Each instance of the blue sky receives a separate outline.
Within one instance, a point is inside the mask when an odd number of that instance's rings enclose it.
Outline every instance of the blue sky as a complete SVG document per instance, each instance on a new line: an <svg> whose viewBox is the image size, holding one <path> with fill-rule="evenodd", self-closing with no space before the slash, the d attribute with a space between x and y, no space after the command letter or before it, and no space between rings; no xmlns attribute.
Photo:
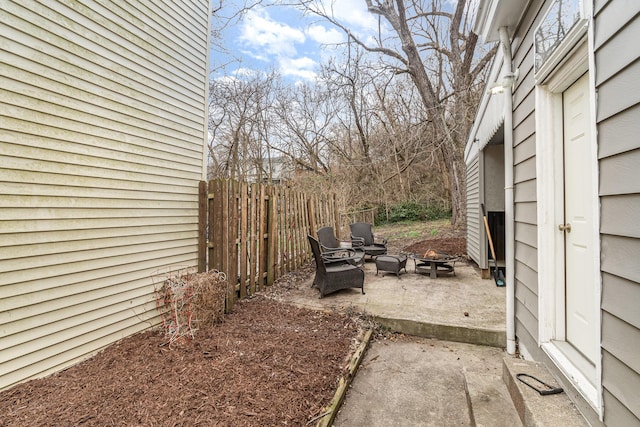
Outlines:
<svg viewBox="0 0 640 427"><path fill-rule="evenodd" d="M236 57L241 58L242 63L233 63L216 73L216 77L226 76L236 76L256 70L266 70L275 69L285 78L292 81L310 81L316 76L320 62L333 54L332 44L343 42L347 39L342 31L314 16L305 17L299 11L287 6L278 6L264 7L260 6L249 10L240 22L226 29L224 35L224 46ZM333 7L334 15L357 34L364 37L377 29L377 19L367 11L364 0L341 0L337 1L323 0L327 7ZM224 63L228 59L213 51L212 64Z"/></svg>

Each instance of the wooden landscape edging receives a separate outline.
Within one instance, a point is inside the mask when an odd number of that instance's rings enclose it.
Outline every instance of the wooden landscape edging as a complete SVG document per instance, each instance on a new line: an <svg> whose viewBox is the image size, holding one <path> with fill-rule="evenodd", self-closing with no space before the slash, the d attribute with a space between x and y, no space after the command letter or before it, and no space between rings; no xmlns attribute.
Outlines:
<svg viewBox="0 0 640 427"><path fill-rule="evenodd" d="M352 356L347 373L340 378L338 387L327 409L318 420L316 427L328 427L332 425L339 410L344 400L347 391L352 381L355 376L365 354L371 339L373 329L369 329L365 332L360 344Z"/></svg>
<svg viewBox="0 0 640 427"><path fill-rule="evenodd" d="M316 227L331 226L337 230L338 209L335 195L310 195L281 186L242 182L229 179L216 179L200 185L199 206L200 211L198 226L200 237L198 247L198 268L206 266L206 270L217 270L225 273L229 284L226 301L226 311L230 310L238 299L245 298L270 285L279 277L302 266L311 256L306 234L315 235Z"/></svg>

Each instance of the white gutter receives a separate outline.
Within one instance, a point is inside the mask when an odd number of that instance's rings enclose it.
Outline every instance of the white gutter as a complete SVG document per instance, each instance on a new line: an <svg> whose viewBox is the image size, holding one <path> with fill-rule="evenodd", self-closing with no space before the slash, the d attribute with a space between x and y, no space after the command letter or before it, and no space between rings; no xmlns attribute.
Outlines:
<svg viewBox="0 0 640 427"><path fill-rule="evenodd" d="M507 353L513 355L516 351L515 328L515 253L514 249L515 243L514 223L513 154L513 102L512 97L515 84L515 78L512 85L504 88L504 161L505 169L504 173L505 183L505 241L506 283L506 325ZM503 26L499 28L500 41L503 51L504 60L503 64L506 76L513 76L511 47L507 27Z"/></svg>

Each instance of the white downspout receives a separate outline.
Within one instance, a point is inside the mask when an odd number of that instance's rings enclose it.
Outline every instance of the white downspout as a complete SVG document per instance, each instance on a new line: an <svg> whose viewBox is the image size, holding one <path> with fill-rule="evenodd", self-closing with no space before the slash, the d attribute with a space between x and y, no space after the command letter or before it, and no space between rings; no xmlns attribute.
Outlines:
<svg viewBox="0 0 640 427"><path fill-rule="evenodd" d="M512 79L514 85L508 85L504 91L504 134L505 194L505 240L506 284L506 324L507 354L514 355L516 350L515 327L515 254L514 248L515 240L514 225L513 152L513 103L512 99L515 79ZM503 50L505 71L505 76L513 76L511 47L507 27L499 27L500 42Z"/></svg>

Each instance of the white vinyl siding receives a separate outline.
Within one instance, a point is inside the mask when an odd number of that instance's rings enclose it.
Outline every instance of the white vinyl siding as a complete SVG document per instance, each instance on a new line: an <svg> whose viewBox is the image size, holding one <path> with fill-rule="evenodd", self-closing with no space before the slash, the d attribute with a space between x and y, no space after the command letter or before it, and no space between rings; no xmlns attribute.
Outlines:
<svg viewBox="0 0 640 427"><path fill-rule="evenodd" d="M640 181L637 176L640 162L640 142L637 135L640 130L640 92L638 88L638 76L640 72L640 44L635 42L640 32L640 3L613 0L608 2L596 2L594 43L598 97L597 115L601 213L602 325L602 380L604 391L604 420L606 425L640 425L640 404L638 398L640 383L640 312L637 305L640 300L640 235L639 217L640 213Z"/></svg>
<svg viewBox="0 0 640 427"><path fill-rule="evenodd" d="M209 1L43 1L4 1L0 18L0 390L34 376L44 375L79 361L106 345L157 323L151 274L159 268L174 265L197 265L198 183L204 178L203 151L206 134L206 95L208 76Z"/></svg>
<svg viewBox="0 0 640 427"><path fill-rule="evenodd" d="M482 216L480 206L480 190L481 186L480 177L480 156L478 153L466 167L467 197L466 195L467 211L467 255L476 262L480 268L487 268L486 256L482 250L481 239L484 235L481 229L485 225L481 219Z"/></svg>

